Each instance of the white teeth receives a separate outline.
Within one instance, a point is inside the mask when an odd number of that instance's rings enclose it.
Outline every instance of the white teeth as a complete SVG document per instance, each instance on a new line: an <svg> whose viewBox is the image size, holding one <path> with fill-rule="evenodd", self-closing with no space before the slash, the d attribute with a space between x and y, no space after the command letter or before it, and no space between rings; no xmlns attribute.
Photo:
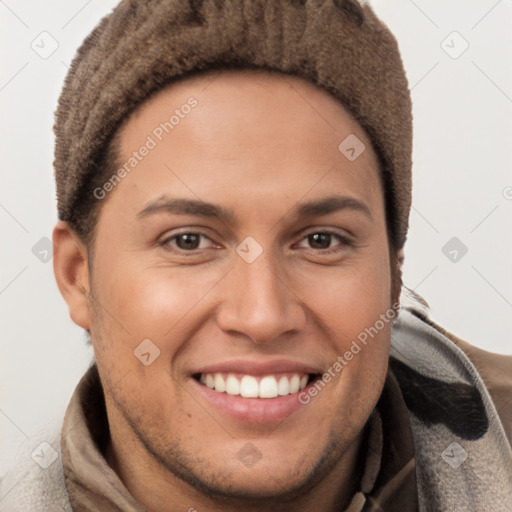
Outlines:
<svg viewBox="0 0 512 512"><path fill-rule="evenodd" d="M294 375L290 381L290 393L295 393L299 390L300 384L300 378L298 375Z"/></svg>
<svg viewBox="0 0 512 512"><path fill-rule="evenodd" d="M225 382L221 374L217 372L214 376L214 380L215 390L219 392L224 392L226 391Z"/></svg>
<svg viewBox="0 0 512 512"><path fill-rule="evenodd" d="M271 376L267 376L262 378L259 384L259 398L273 398L278 396L278 386L275 377Z"/></svg>
<svg viewBox="0 0 512 512"><path fill-rule="evenodd" d="M283 375L278 379L273 375L269 375L259 378L249 375L245 375L240 379L233 374L229 374L226 376L221 373L207 373L200 375L199 381L204 385L218 392L224 392L230 395L241 396L245 398L273 398L296 393L306 387L309 379L308 374L292 374L288 376Z"/></svg>
<svg viewBox="0 0 512 512"><path fill-rule="evenodd" d="M279 381L278 386L278 391L279 395L285 395L290 394L290 387L288 378L283 376Z"/></svg>
<svg viewBox="0 0 512 512"><path fill-rule="evenodd" d="M259 393L259 389L258 382L254 376L244 375L240 383L240 396L247 398L254 398L258 397Z"/></svg>
<svg viewBox="0 0 512 512"><path fill-rule="evenodd" d="M226 393L230 394L231 395L239 395L240 393L240 383L238 379L234 376L229 374L226 380L226 390L225 388Z"/></svg>
<svg viewBox="0 0 512 512"><path fill-rule="evenodd" d="M215 387L215 381L213 375L209 374L206 374L206 384L208 388L214 389Z"/></svg>

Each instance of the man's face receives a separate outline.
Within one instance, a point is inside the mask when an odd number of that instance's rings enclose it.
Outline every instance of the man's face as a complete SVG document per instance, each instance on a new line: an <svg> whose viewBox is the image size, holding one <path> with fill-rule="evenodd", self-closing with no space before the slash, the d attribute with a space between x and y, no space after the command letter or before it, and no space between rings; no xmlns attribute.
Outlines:
<svg viewBox="0 0 512 512"><path fill-rule="evenodd" d="M383 195L376 158L367 135L337 101L313 85L293 77L249 71L196 76L165 89L142 105L121 128L121 166L137 151L137 162L104 200L97 227L91 278L90 327L94 350L105 393L114 448L137 455L140 465L155 474L173 474L208 492L244 496L280 495L311 483L341 464L356 442L380 394L387 369L391 322L376 322L391 306L391 281ZM337 148L348 135L355 134L366 148L353 162ZM380 328L355 350L353 341L376 323ZM315 376L329 371L334 376L314 393ZM210 203L216 207L199 209L183 201ZM174 115L172 129L157 129ZM143 158L139 147L151 147ZM352 348L350 361L343 355Z"/></svg>

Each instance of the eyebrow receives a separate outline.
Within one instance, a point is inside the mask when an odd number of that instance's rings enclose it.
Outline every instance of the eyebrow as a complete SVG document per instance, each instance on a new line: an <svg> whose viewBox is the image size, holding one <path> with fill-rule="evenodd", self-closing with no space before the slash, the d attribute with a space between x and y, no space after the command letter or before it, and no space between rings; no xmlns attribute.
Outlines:
<svg viewBox="0 0 512 512"><path fill-rule="evenodd" d="M186 215L192 215L217 218L231 224L236 225L236 216L233 211L226 209L221 206L197 200L184 199L162 196L157 199L147 204L137 215L138 219L143 219L153 214L163 212ZM326 215L337 211L346 210L350 210L363 213L372 221L372 216L369 207L364 203L354 197L346 196L329 196L329 197L300 204L292 210L291 215L297 218Z"/></svg>
<svg viewBox="0 0 512 512"><path fill-rule="evenodd" d="M147 204L137 215L138 219L142 219L154 213L165 212L177 214L185 214L208 217L215 217L234 224L236 220L234 213L220 206L198 200L193 200L176 198L176 199L163 196Z"/></svg>
<svg viewBox="0 0 512 512"><path fill-rule="evenodd" d="M331 196L323 199L300 204L295 211L295 216L297 217L318 216L325 215L342 210L351 210L363 213L371 220L372 220L371 212L368 206L361 201L353 197L345 196Z"/></svg>

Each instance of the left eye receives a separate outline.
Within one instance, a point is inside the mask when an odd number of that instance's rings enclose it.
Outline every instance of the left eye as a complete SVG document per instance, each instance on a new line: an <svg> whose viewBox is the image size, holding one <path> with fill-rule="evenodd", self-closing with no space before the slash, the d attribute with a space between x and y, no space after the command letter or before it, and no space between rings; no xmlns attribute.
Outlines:
<svg viewBox="0 0 512 512"><path fill-rule="evenodd" d="M205 248L205 246L201 243L201 239L209 240L209 238L204 235L197 233L188 232L186 233L181 233L173 236L167 239L162 243L165 245L173 245L179 249L185 251L189 250L193 250Z"/></svg>
<svg viewBox="0 0 512 512"><path fill-rule="evenodd" d="M319 249L328 249L332 247L331 243L334 239L338 239L342 244L348 242L345 238L340 235L334 233L326 232L315 232L311 233L304 238L299 245L300 246L304 247L304 245L301 245L304 241L310 244L310 248Z"/></svg>

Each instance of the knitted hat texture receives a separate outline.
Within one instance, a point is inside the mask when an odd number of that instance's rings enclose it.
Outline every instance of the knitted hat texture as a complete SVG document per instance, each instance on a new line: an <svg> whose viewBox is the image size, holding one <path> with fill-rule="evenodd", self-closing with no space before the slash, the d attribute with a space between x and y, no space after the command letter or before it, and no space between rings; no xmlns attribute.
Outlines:
<svg viewBox="0 0 512 512"><path fill-rule="evenodd" d="M366 131L382 165L392 213L391 222L396 246L400 248L405 242L411 203L412 107L406 76L396 40L390 31L377 17L368 4L360 4L355 0L123 0L109 15L105 16L82 44L72 62L61 93L55 115L54 131L56 136L54 165L59 219L69 220L81 191L93 174L98 172L98 160L104 147L124 119L152 94L170 83L195 71L229 68L261 68L298 76L313 82L336 97Z"/></svg>

